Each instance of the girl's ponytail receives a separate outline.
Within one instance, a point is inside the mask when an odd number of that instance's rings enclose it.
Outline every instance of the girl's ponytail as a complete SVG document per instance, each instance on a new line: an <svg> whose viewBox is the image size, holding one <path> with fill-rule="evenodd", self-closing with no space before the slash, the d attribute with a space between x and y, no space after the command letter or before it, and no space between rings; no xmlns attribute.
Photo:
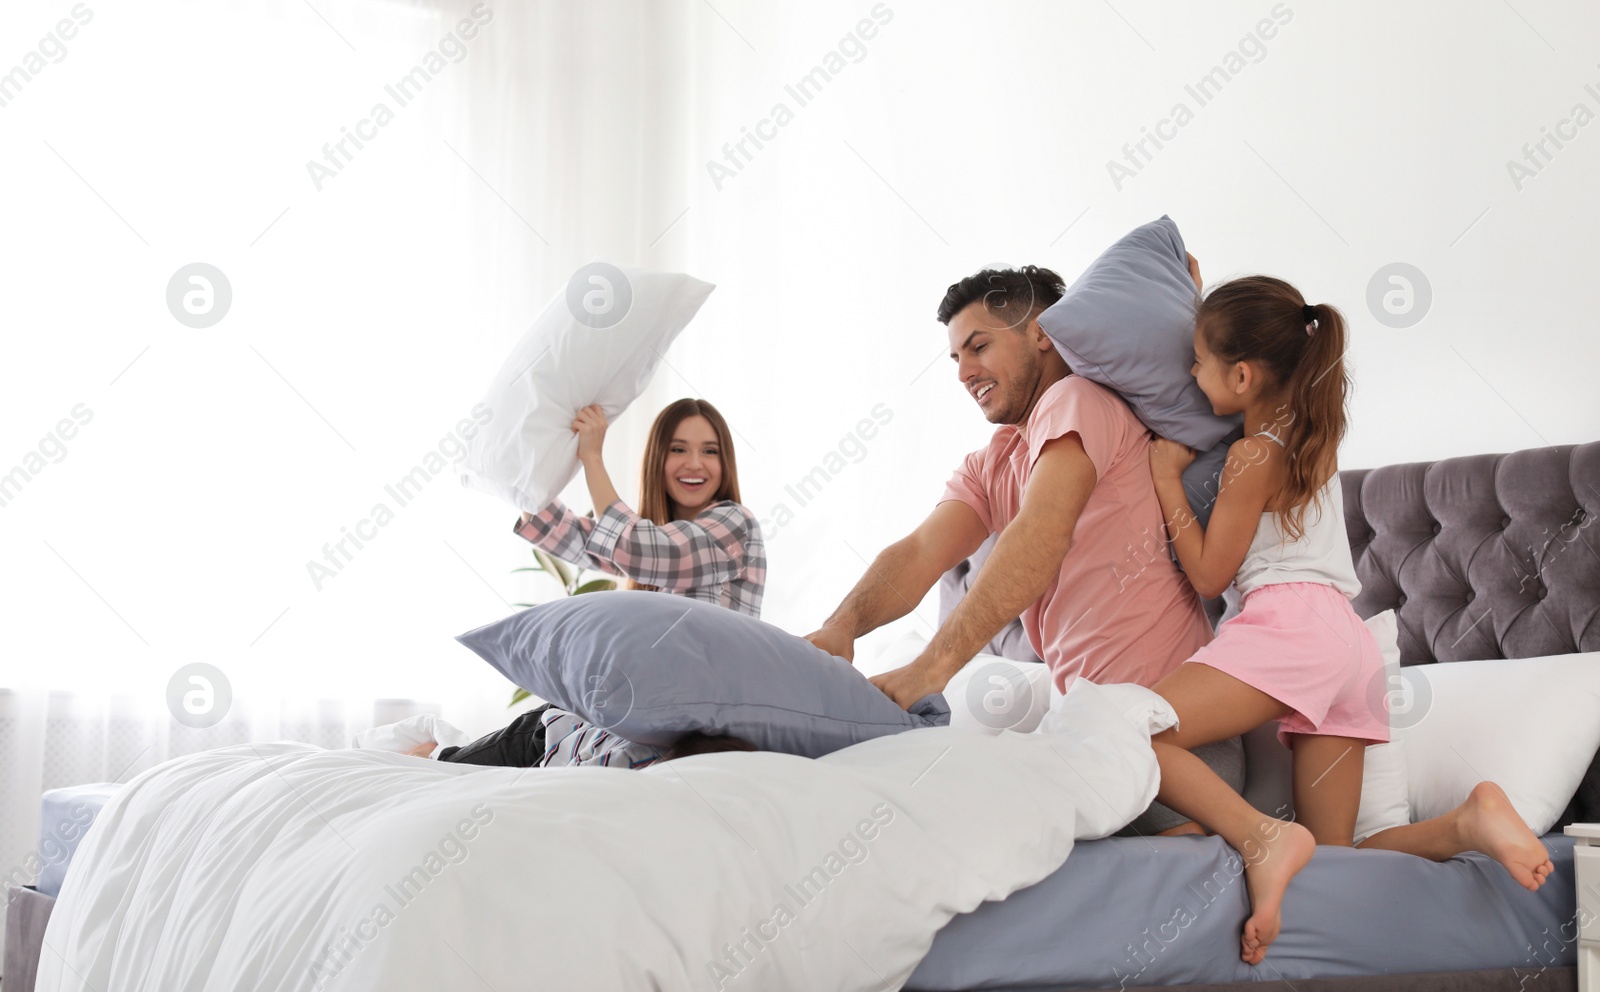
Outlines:
<svg viewBox="0 0 1600 992"><path fill-rule="evenodd" d="M1292 509L1278 518L1291 541L1303 535L1305 510L1337 468L1337 451L1346 431L1349 382L1343 359L1347 344L1345 323L1341 313L1330 304L1304 305L1301 315L1307 337L1304 348L1287 384L1294 415L1285 447L1290 456L1282 503Z"/></svg>
<svg viewBox="0 0 1600 992"><path fill-rule="evenodd" d="M1255 362L1286 388L1288 409L1280 411L1272 426L1282 439L1288 458L1288 475L1279 496L1278 522L1290 541L1303 537L1305 512L1337 469L1337 451L1346 431L1349 382L1343 359L1347 345L1346 325L1341 313L1329 304L1308 305L1292 285L1271 276L1248 276L1221 284L1209 291L1197 310L1196 321L1211 351L1226 363Z"/></svg>

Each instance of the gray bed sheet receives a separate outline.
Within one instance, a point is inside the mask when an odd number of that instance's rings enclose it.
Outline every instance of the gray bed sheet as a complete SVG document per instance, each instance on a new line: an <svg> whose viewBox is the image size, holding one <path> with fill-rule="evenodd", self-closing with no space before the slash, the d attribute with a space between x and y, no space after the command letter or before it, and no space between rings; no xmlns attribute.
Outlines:
<svg viewBox="0 0 1600 992"><path fill-rule="evenodd" d="M1284 904L1283 929L1262 966L1245 966L1238 957L1238 939L1248 905L1239 856L1215 837L1114 838L1079 843L1063 867L1040 883L954 919L939 934L906 988L923 992L992 989L1109 989L1154 985L1296 980L1312 978L1516 968L1525 973L1576 964L1573 839L1552 833L1543 838L1556 869L1538 893L1529 893L1488 857L1472 853L1441 863L1393 852L1322 848L1292 883Z"/></svg>

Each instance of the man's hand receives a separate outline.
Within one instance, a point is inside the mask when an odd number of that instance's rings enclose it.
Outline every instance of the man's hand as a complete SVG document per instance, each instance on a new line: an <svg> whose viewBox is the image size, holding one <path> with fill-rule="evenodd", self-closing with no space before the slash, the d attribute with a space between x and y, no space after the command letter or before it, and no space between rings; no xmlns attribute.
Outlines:
<svg viewBox="0 0 1600 992"><path fill-rule="evenodd" d="M836 628L825 627L806 636L806 640L829 654L840 657L853 664L853 651L854 639L843 631Z"/></svg>
<svg viewBox="0 0 1600 992"><path fill-rule="evenodd" d="M925 666L915 663L872 677L870 681L903 709L907 709L917 701L930 694L943 691L948 679L942 679L930 673Z"/></svg>

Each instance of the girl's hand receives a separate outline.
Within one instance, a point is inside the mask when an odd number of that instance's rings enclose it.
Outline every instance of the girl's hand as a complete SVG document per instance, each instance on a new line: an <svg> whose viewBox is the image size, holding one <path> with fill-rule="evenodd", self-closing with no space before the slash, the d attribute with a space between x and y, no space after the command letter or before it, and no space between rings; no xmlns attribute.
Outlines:
<svg viewBox="0 0 1600 992"><path fill-rule="evenodd" d="M598 405L589 405L580 410L572 423L572 431L578 435L578 457L585 465L600 459L605 434L608 424L602 408Z"/></svg>
<svg viewBox="0 0 1600 992"><path fill-rule="evenodd" d="M1159 436L1153 439L1150 451L1150 463L1152 475L1157 481L1170 478L1181 478L1183 471L1196 459L1196 453L1186 446Z"/></svg>

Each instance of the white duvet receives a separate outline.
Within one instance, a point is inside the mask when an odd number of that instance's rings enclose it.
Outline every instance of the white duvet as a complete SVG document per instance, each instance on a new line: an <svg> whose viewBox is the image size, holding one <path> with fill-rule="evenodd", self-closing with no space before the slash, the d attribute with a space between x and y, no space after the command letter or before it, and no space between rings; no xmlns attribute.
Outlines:
<svg viewBox="0 0 1600 992"><path fill-rule="evenodd" d="M1165 725L1160 699L1137 687L1096 687L1080 680L1033 734L978 735L937 727L870 741L817 760L770 753L700 755L633 772L610 769L499 769L447 764L377 751L320 749L290 742L228 748L169 762L136 778L106 807L78 850L47 930L37 989L106 992L203 990L612 989L870 990L901 987L949 918L1036 882L1060 866L1077 838L1104 837L1143 811L1157 789L1148 729Z"/></svg>

